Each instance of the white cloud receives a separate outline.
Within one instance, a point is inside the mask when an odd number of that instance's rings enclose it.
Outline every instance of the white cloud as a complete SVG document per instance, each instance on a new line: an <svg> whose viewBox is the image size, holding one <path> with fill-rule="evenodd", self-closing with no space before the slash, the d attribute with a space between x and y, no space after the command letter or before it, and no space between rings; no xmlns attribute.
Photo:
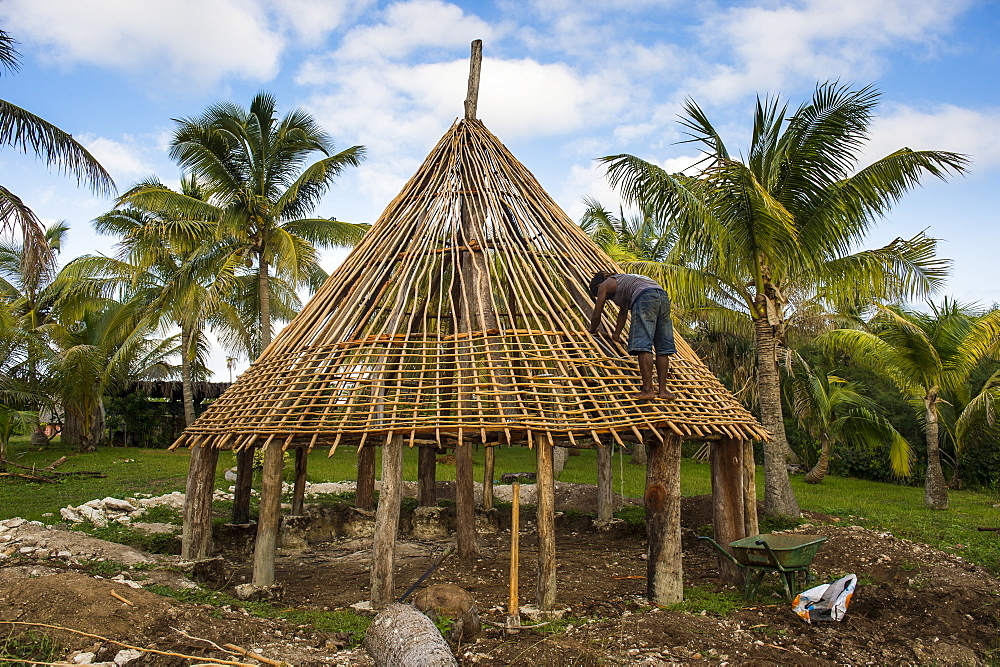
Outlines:
<svg viewBox="0 0 1000 667"><path fill-rule="evenodd" d="M792 83L840 78L865 80L875 78L884 65L883 52L899 49L904 42L931 45L937 37L968 4L968 0L879 0L807 0L773 6L746 6L736 7L709 18L701 28L708 49L720 44L731 52L731 62L708 68L708 73L691 79L690 84L697 94L718 101L730 101L755 90L778 90Z"/></svg>
<svg viewBox="0 0 1000 667"><path fill-rule="evenodd" d="M559 189L556 200L561 202L570 218L575 221L579 221L587 207L583 202L584 197L597 200L606 210L617 212L622 205L622 201L618 193L610 187L605 175L606 169L604 165L593 161L586 164L575 164L571 166L563 184Z"/></svg>
<svg viewBox="0 0 1000 667"><path fill-rule="evenodd" d="M284 45L284 38L266 27L266 17L257 4L238 0L147 0L139 3L129 0L87 0L66 3L60 0L7 0L0 7L9 28L13 33L44 45L50 58L64 64L87 63L123 69L134 73L165 70L170 75L205 86L225 76L254 80L268 80L277 73L279 56Z"/></svg>
<svg viewBox="0 0 1000 667"><path fill-rule="evenodd" d="M314 45L319 43L333 30L339 27L362 11L374 4L375 0L270 0L264 6L269 5L280 21L289 27L295 36L307 45Z"/></svg>
<svg viewBox="0 0 1000 667"><path fill-rule="evenodd" d="M470 44L472 40L479 38L490 41L496 38L499 30L476 16L467 14L458 6L438 0L411 0L390 5L384 12L380 23L355 28L345 36L338 54L339 59L352 60L391 59L405 57L417 49L438 48L452 48Z"/></svg>
<svg viewBox="0 0 1000 667"><path fill-rule="evenodd" d="M1000 109L978 110L946 104L923 110L907 106L889 107L888 113L875 119L871 129L871 141L866 147L862 164L867 164L905 146L915 150L941 150L968 154L972 160L971 173L1000 166Z"/></svg>
<svg viewBox="0 0 1000 667"><path fill-rule="evenodd" d="M148 175L153 169L143 158L144 149L128 138L123 142L103 137L97 137L90 135L80 135L79 140L114 178L121 185L125 179L131 180Z"/></svg>

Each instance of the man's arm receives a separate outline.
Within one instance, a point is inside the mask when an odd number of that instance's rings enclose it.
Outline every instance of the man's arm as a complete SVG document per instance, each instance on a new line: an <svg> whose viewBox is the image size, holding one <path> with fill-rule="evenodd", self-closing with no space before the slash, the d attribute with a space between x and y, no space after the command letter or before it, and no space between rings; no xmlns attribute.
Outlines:
<svg viewBox="0 0 1000 667"><path fill-rule="evenodd" d="M617 343L621 342L620 336L627 322L628 316L628 309L624 308L620 308L613 335L612 340Z"/></svg>
<svg viewBox="0 0 1000 667"><path fill-rule="evenodd" d="M604 281L599 288L591 320L589 331L592 334L597 334L600 326L605 304L608 298L609 291L609 283L612 281L610 279Z"/></svg>

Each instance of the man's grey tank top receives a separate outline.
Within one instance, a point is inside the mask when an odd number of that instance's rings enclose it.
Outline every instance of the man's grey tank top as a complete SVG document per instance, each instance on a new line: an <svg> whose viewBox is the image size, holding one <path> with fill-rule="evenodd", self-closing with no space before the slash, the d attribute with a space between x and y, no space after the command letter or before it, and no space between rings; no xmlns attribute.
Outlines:
<svg viewBox="0 0 1000 667"><path fill-rule="evenodd" d="M645 276L634 274L623 273L613 275L617 283L616 291L612 300L621 308L631 308L634 301L641 293L649 289L662 289L660 285L653 280Z"/></svg>

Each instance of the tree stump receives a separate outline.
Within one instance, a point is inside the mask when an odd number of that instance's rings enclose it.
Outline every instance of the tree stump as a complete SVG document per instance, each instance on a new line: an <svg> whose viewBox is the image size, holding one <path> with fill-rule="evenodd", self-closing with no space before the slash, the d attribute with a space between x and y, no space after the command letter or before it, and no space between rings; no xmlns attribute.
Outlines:
<svg viewBox="0 0 1000 667"><path fill-rule="evenodd" d="M435 584L420 591L415 597L413 602L414 606L433 620L444 618L451 619L451 626L444 634L446 640L452 643L465 643L479 635L482 629L477 606L473 597L468 591L454 584Z"/></svg>

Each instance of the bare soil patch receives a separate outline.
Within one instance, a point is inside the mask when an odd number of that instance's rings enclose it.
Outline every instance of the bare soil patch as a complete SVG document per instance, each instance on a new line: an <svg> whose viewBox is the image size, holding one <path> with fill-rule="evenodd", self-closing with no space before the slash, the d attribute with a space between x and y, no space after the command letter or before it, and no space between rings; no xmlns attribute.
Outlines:
<svg viewBox="0 0 1000 667"><path fill-rule="evenodd" d="M645 601L645 548L642 536L628 531L594 532L583 517L563 516L558 525L558 602L569 609L568 618L551 632L532 631L510 636L490 627L477 642L455 649L464 664L664 664L668 663L793 664L991 664L1000 654L1000 584L996 577L954 555L871 530L822 522L826 518L817 515L796 531L828 536L812 565L821 582L853 571L860 578L857 592L844 622L809 626L772 590L727 616L651 608ZM14 555L0 569L0 620L21 620L62 625L136 645L196 655L223 657L206 642L188 639L181 632L218 643L230 642L297 665L371 664L361 649L336 650L333 635L279 621L248 617L242 610L187 604L70 570L80 567L54 557L28 563ZM371 539L342 539L280 554L276 572L285 589L281 605L303 609L341 609L367 598ZM468 590L477 599L483 619L501 622L506 612L509 533L481 534L481 555L466 562L451 556L427 583L454 583ZM695 532L711 522L708 497L685 499L683 507L685 584L710 593L720 590L715 554L695 539ZM420 576L448 542L407 540L400 544L397 581L401 592ZM525 512L520 593L522 604L534 601L536 537L530 512ZM231 550L209 577L216 588L229 590L249 577L249 567L240 550ZM120 647L64 633L52 634L66 648L96 650L100 658L110 659ZM190 664L162 656L148 656L130 664ZM109 595L112 588L137 605L130 608ZM60 550L48 530L52 551Z"/></svg>

